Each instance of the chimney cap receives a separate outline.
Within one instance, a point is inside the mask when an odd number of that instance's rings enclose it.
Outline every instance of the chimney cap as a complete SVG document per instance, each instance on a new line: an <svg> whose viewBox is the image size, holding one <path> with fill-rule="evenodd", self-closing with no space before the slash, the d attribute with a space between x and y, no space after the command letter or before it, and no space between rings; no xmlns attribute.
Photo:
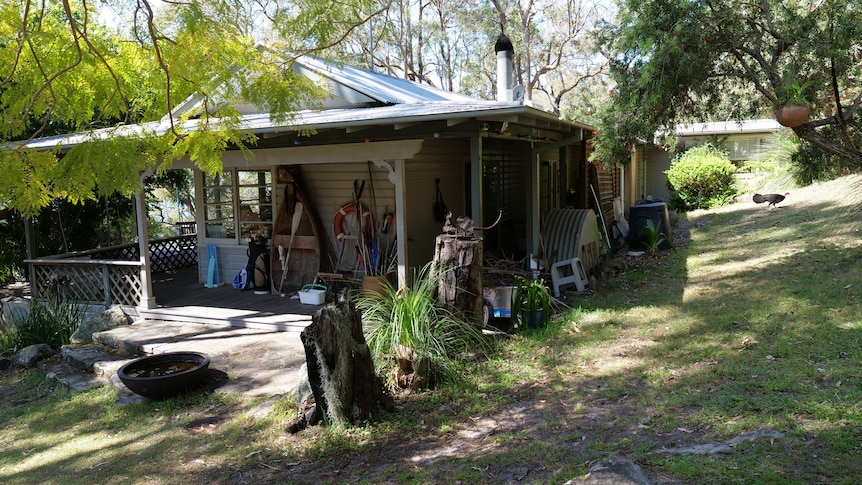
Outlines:
<svg viewBox="0 0 862 485"><path fill-rule="evenodd" d="M514 52L513 44L510 40L505 34L501 32L496 42L494 48L496 54L502 51Z"/></svg>

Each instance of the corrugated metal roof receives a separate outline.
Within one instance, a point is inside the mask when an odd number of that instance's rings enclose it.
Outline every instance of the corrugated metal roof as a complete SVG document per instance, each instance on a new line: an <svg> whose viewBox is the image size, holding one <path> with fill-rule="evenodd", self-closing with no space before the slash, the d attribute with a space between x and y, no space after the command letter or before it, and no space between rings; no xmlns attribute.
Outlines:
<svg viewBox="0 0 862 485"><path fill-rule="evenodd" d="M590 129L590 126L563 120L549 113L521 105L472 100L474 104L466 104L447 102L434 102L403 104L369 108L335 109L320 111L303 111L298 113L291 119L282 123L274 123L267 113L243 116L240 124L242 128L258 134L314 129L335 128L342 128L380 124L399 123L491 116L519 115L524 114L569 126ZM147 133L158 135L168 132L170 125L166 120L135 125L122 126L72 134L40 138L27 143L28 147L37 149L66 148L88 141L105 140L112 136L137 136ZM190 120L178 126L185 131L193 130L198 120Z"/></svg>
<svg viewBox="0 0 862 485"><path fill-rule="evenodd" d="M751 133L767 133L785 129L775 119L758 119L756 120L733 121L721 122L713 122L686 124L681 124L676 126L676 134L679 136L696 136L717 135Z"/></svg>
<svg viewBox="0 0 862 485"><path fill-rule="evenodd" d="M568 121L548 112L519 103L481 100L450 92L350 65L331 63L315 58L303 57L297 60L300 68L329 79L334 90L352 89L367 101L355 107L297 111L287 122L275 123L268 113L255 113L242 116L241 127L257 134L328 128L340 128L487 116L513 116L522 115L548 123L558 123L557 128L578 128L593 129L589 125ZM43 138L30 141L27 146L35 149L66 148L88 141L104 140L112 136L137 136L147 133L161 135L171 129L169 116L159 121ZM193 110L197 102L189 97L178 110ZM191 120L179 125L183 131L192 131L199 121ZM383 106L368 106L367 99L375 100ZM210 119L210 124L218 124L217 120Z"/></svg>
<svg viewBox="0 0 862 485"><path fill-rule="evenodd" d="M382 103L391 104L407 104L429 102L448 102L474 103L482 101L470 97L428 86L356 66L326 61L319 58L301 57L296 60L297 65L302 66L328 78L334 82L348 87Z"/></svg>

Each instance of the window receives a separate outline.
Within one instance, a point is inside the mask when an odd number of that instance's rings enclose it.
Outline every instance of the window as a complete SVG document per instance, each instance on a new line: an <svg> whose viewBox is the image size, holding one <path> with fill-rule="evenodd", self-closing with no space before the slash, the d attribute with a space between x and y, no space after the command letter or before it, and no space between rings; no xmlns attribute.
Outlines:
<svg viewBox="0 0 862 485"><path fill-rule="evenodd" d="M259 234L268 238L272 232L273 216L272 185L273 178L271 170L243 170L233 169L224 171L216 175L204 174L203 182L204 196L204 215L206 236L212 238L223 238L234 239L238 237L247 238L254 234Z"/></svg>
<svg viewBox="0 0 862 485"><path fill-rule="evenodd" d="M235 222L233 206L233 175L231 171L225 171L216 175L204 174L204 203L205 207L204 216L206 232L206 237L223 238L236 238Z"/></svg>
<svg viewBox="0 0 862 485"><path fill-rule="evenodd" d="M269 238L272 232L273 214L272 189L272 171L248 171L240 170L238 174L239 216L240 233L242 237L246 238L253 234L257 234Z"/></svg>

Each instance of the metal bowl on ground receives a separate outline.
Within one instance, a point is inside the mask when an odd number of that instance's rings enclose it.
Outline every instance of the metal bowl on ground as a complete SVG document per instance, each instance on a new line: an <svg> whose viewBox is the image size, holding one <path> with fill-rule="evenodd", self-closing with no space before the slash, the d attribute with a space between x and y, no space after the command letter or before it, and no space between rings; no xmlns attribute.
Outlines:
<svg viewBox="0 0 862 485"><path fill-rule="evenodd" d="M169 352L136 359L120 367L117 372L118 376L128 389L137 394L153 399L160 400L176 395L200 385L203 381L207 374L211 358L205 354L197 352Z"/></svg>

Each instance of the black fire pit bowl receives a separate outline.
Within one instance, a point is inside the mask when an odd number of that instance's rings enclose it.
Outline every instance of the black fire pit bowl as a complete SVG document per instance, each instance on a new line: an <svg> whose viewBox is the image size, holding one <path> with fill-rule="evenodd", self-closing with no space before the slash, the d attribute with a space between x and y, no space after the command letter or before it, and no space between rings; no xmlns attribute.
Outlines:
<svg viewBox="0 0 862 485"><path fill-rule="evenodd" d="M207 375L210 359L206 354L195 352L171 352L138 358L122 366L117 372L118 376L128 389L137 394L153 399L160 400L170 397L199 386Z"/></svg>

